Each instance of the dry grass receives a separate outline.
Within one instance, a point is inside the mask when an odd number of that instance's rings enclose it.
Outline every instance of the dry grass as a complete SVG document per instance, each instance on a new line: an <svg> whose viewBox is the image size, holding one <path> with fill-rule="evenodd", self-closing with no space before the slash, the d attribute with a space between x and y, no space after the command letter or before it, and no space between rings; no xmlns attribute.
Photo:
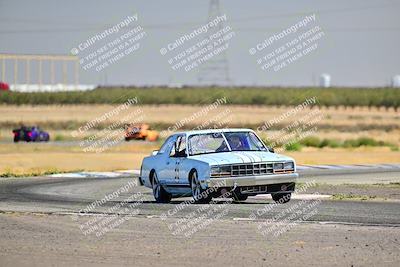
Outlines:
<svg viewBox="0 0 400 267"><path fill-rule="evenodd" d="M6 145L2 145L0 149L0 173L13 173L17 174L36 173L44 172L53 170L64 171L86 170L89 171L105 171L125 169L139 169L143 157L148 156L153 149L158 149L158 145L152 144L138 143L136 142L113 148L108 151L100 153L85 153L78 147L43 146L36 144L17 145L17 148L13 148L13 144ZM398 163L400 158L400 152L395 152L385 148L360 148L352 150L338 149L317 149L307 148L300 152L289 152L283 153L295 158L298 164L355 164L394 163Z"/></svg>
<svg viewBox="0 0 400 267"><path fill-rule="evenodd" d="M0 122L9 121L22 121L26 122L67 121L76 120L83 123L94 119L114 109L117 106L109 105L92 105L58 106L14 106L0 105ZM381 125L396 124L400 124L400 113L393 110L386 111L382 109L373 108L370 110L361 106L360 108L348 109L341 108L337 110L333 108L325 108L320 111L325 115L324 122L334 125L353 125L357 123L377 124ZM212 110L206 115L193 120L193 124L203 122L210 118L215 116L226 109L229 109L234 118L235 123L240 124L251 124L262 123L271 119L277 117L291 109L290 107L250 106L220 106L219 108ZM146 105L140 107L143 111L147 122L152 123L156 123L160 122L173 124L180 120L191 116L201 110L202 106L176 105L164 105L156 106ZM111 120L117 120L138 108L139 106L132 106L127 110L120 113ZM286 121L292 121L302 115L309 114L310 110L306 109L296 115L290 118Z"/></svg>
<svg viewBox="0 0 400 267"><path fill-rule="evenodd" d="M369 164L392 163L400 163L400 151L392 151L388 148L381 148L359 147L361 148L352 149L334 148L336 149L328 148L321 149L313 148L305 148L299 152L286 152L282 153L294 158L298 164L312 165L337 164Z"/></svg>
<svg viewBox="0 0 400 267"><path fill-rule="evenodd" d="M0 155L0 160L2 163L0 167L0 173L26 174L35 173L39 173L53 170L62 171L74 171L78 170L99 171L104 171L128 169L136 169L140 167L141 160L148 154L140 153L135 154L121 153L110 153L90 154L82 152L78 153L55 152L53 153L33 153L31 152L22 154L16 153L11 153L7 155Z"/></svg>
<svg viewBox="0 0 400 267"><path fill-rule="evenodd" d="M158 149L158 144L154 144L134 142L115 147L102 153L88 152L83 152L82 148L78 146L66 146L36 143L1 144L0 148L0 173L12 173L19 174L40 173L53 170L62 171L73 171L77 170L98 171L106 171L122 169L135 169L140 168L141 161L144 157L149 155L153 150Z"/></svg>
<svg viewBox="0 0 400 267"><path fill-rule="evenodd" d="M123 169L132 169L140 167L141 160L157 147L152 144L142 143L144 144L137 144L131 143L124 146L118 146L102 153L95 153L83 152L81 147L77 146L64 146L36 143L21 143L17 144L5 144L0 147L0 173L8 172L17 173L24 173L39 172L56 169L60 171L83 170L96 170L101 171Z"/></svg>
<svg viewBox="0 0 400 267"><path fill-rule="evenodd" d="M393 110L386 110L374 108L370 110L366 108L342 109L325 108L320 110L324 117L315 124L319 128L318 137L322 138L353 139L364 136L395 144L400 146L400 113ZM0 124L9 122L31 124L52 123L56 126L61 123L71 124L72 130L76 130L80 126L114 109L113 105L87 105L65 106L10 106L0 105ZM272 119L278 117L292 108L288 107L221 106L219 108L212 110L207 114L188 121L186 126L195 126L213 118L217 118L220 113L229 110L229 121L234 125L251 125L255 128ZM167 127L171 126L185 118L189 118L201 110L201 106L166 105L154 106L139 106L143 110L144 121L153 124L163 124ZM52 138L60 134L66 140L72 139L71 131L54 128L51 132ZM108 122L116 121L134 112L138 107L129 107L131 108L114 116ZM283 124L288 124L311 112L307 109L282 121ZM0 131L0 135L3 140L11 139L11 129L3 127ZM360 125L368 126L368 130L360 130ZM86 136L95 133L94 131L87 131ZM323 127L329 126L329 130ZM273 133L268 131L266 135Z"/></svg>

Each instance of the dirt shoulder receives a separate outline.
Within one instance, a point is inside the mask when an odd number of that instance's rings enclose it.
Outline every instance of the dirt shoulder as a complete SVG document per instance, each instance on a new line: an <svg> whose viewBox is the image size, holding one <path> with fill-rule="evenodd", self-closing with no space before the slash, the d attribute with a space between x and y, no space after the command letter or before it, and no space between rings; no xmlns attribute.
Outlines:
<svg viewBox="0 0 400 267"><path fill-rule="evenodd" d="M326 184L316 184L315 186L308 188L306 193L315 193L326 194L333 195L331 199L338 200L350 200L371 201L375 200L379 201L384 200L400 200L400 183L391 183L387 184L340 184L336 185Z"/></svg>

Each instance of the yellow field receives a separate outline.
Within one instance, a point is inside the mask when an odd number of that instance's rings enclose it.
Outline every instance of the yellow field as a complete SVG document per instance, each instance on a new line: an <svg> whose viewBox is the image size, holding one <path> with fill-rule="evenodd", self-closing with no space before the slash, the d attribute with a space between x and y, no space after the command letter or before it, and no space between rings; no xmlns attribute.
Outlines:
<svg viewBox="0 0 400 267"><path fill-rule="evenodd" d="M100 153L94 153L84 152L78 147L67 147L41 146L41 144L18 144L17 148L12 144L1 145L0 152L0 173L28 174L33 173L40 173L48 171L74 171L78 170L95 171L106 171L128 169L139 169L143 157L150 155L152 150L158 149L158 145L146 144L142 144L135 142ZM298 164L353 164L394 163L398 163L400 158L400 151L391 151L387 148L360 148L351 150L343 149L316 149L306 148L299 152L286 152L284 153L294 158Z"/></svg>
<svg viewBox="0 0 400 267"><path fill-rule="evenodd" d="M194 127L211 120L209 127L218 126L219 121L224 128L233 125L251 125L255 128L260 127L265 123L284 114L293 108L289 107L221 106L200 116L193 116L205 107L199 106L167 105L148 106L133 106L111 117L107 122L117 121L126 116L133 114L140 107L143 121L152 124L161 123L172 128L177 123L185 119L184 126ZM319 110L319 114L323 116L321 120L316 121L314 125L318 127L318 138L335 138L340 140L357 138L362 136L371 137L378 140L400 145L400 113L391 110L361 108L347 109L341 108L337 110L332 108ZM68 124L74 123L71 131L56 129L52 130L50 135L54 138L58 133L67 139L73 139L71 132L91 121L113 110L117 106L107 105L86 105L64 106L8 106L0 105L0 124L12 122L17 123L23 122L27 125L49 123L56 125L61 123ZM284 119L280 123L288 124L311 113L310 109L305 109ZM11 140L11 129L2 127L0 131L1 140ZM272 130L261 134L265 136L275 134ZM91 130L85 133L89 135L95 133ZM367 126L369 130L361 130Z"/></svg>
<svg viewBox="0 0 400 267"><path fill-rule="evenodd" d="M149 155L151 151L159 147L159 143L152 144L137 142L125 143L101 153L84 152L77 143L67 143L63 145L41 144L11 144L11 129L4 127L0 129L3 142L0 146L0 173L20 173L41 172L55 169L60 171L83 170L96 170L101 171L123 169L139 169L142 158ZM383 127L397 127L400 123L400 113L390 110L359 108L349 110L342 109L323 109L319 111L324 118L316 122L316 126L327 125L332 127L328 129L318 129L316 135L320 138L327 138L343 140L361 137L371 137L376 140L388 142L400 146L400 129L388 130ZM79 105L75 106L0 106L0 125L6 125L11 122L23 122L27 124L38 124L51 122L58 123L65 123L74 122L74 127L78 127L114 109L113 105ZM299 164L338 164L389 163L400 162L400 151L390 151L388 147L374 148L361 148L356 149L304 148L299 152L287 152L283 153L294 157ZM224 113L224 119L229 116L228 124L223 126L246 124L261 125L265 122L277 117L291 109L290 107L223 106L210 111L205 115L195 117L185 122L189 125L198 125L219 115ZM183 119L188 118L200 111L204 107L198 106L162 105L160 106L148 106L132 107L111 118L110 121L116 121L140 108L144 117L144 121L151 124L161 123L172 126ZM51 138L61 135L66 140L73 139L71 132L76 129L70 130L50 130ZM310 110L303 110L295 115L284 119L282 123L289 123L310 112ZM366 131L357 130L353 131L351 126L366 125L373 129ZM277 131L265 131L262 136L274 135ZM93 130L89 130L87 136L97 132ZM384 126L379 128L374 130L374 126ZM340 130L344 126L346 131Z"/></svg>
<svg viewBox="0 0 400 267"><path fill-rule="evenodd" d="M17 122L22 121L27 122L66 121L75 120L83 123L94 119L114 109L117 106L109 105L80 105L58 106L14 106L0 105L0 123L6 121L12 121ZM337 110L333 108L321 109L324 118L320 123L327 123L333 125L353 125L358 124L387 125L400 124L400 112L395 112L392 108L388 111L382 109L358 107L353 109L347 109L341 108ZM232 106L219 106L217 109L211 110L203 116L199 116L192 121L195 124L199 124L219 114L227 109L234 119L234 122L238 124L251 124L262 123L277 117L291 109L291 107L249 106ZM122 117L131 113L138 108L142 109L146 122L151 123L155 123L160 122L173 124L180 120L190 117L201 110L203 106L173 105L162 105L156 106L147 105L143 106L131 106L126 110L111 118L111 120L118 120ZM304 110L284 121L291 121L310 112L309 108Z"/></svg>

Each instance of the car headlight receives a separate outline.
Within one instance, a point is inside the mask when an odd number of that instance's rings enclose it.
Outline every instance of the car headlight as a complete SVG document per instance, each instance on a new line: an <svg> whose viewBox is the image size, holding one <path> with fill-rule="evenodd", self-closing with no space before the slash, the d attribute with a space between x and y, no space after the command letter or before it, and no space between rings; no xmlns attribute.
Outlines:
<svg viewBox="0 0 400 267"><path fill-rule="evenodd" d="M210 170L210 176L213 177L226 176L230 176L231 174L231 166L227 165L228 166L212 166Z"/></svg>
<svg viewBox="0 0 400 267"><path fill-rule="evenodd" d="M227 176L231 175L231 166L221 166L220 169L220 175L223 176Z"/></svg>
<svg viewBox="0 0 400 267"><path fill-rule="evenodd" d="M282 163L274 163L273 168L275 170L283 170L284 168L284 164Z"/></svg>
<svg viewBox="0 0 400 267"><path fill-rule="evenodd" d="M294 162L285 162L284 165L284 169L287 170L294 170Z"/></svg>
<svg viewBox="0 0 400 267"><path fill-rule="evenodd" d="M218 166L213 166L212 168L211 166L210 175L211 176L219 176L220 172L220 167Z"/></svg>

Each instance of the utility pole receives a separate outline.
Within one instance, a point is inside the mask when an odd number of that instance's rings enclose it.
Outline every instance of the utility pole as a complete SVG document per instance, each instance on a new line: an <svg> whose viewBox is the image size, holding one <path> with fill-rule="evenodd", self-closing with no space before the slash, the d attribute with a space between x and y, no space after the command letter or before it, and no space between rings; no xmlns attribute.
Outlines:
<svg viewBox="0 0 400 267"><path fill-rule="evenodd" d="M230 85L231 81L229 73L229 67L227 55L226 50L224 50L217 55L215 55L200 66L199 70L198 79L199 84L204 86L209 85ZM219 0L210 0L208 19L208 22L210 22L216 18L216 17L221 15L220 5ZM224 23L220 22L217 26L210 28L207 34L208 37L221 30L225 27Z"/></svg>

